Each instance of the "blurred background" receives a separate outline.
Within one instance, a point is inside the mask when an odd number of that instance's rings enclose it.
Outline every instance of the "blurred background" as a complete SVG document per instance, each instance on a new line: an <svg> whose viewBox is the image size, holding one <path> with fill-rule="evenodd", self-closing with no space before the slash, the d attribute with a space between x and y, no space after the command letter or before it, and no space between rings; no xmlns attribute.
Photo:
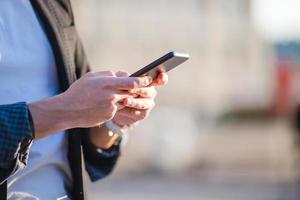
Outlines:
<svg viewBox="0 0 300 200"><path fill-rule="evenodd" d="M129 139L114 173L102 181L90 185L90 199L116 200L121 199L156 199L251 200L293 200L300 199L300 127L297 122L298 105L300 101L300 0L161 0L84 0L72 0L78 28L93 70L124 70L133 72L166 53L173 50L190 53L192 59L169 73L169 85L159 89L156 107L151 116L130 132Z"/></svg>

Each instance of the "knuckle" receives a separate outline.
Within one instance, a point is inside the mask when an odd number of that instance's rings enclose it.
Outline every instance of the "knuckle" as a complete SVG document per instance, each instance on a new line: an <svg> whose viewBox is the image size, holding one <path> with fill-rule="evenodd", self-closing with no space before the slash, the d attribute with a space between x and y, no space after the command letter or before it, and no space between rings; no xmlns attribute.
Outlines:
<svg viewBox="0 0 300 200"><path fill-rule="evenodd" d="M135 81L131 81L127 82L127 87L131 89L135 89L136 88L135 85Z"/></svg>
<svg viewBox="0 0 300 200"><path fill-rule="evenodd" d="M115 75L113 71L109 70L107 73L112 76L114 76Z"/></svg>
<svg viewBox="0 0 300 200"><path fill-rule="evenodd" d="M101 88L106 89L112 88L111 87L111 85L109 81L105 78L103 78L100 85L101 85Z"/></svg>
<svg viewBox="0 0 300 200"><path fill-rule="evenodd" d="M125 71L118 71L116 74L116 75L121 77L125 77L129 76L129 73Z"/></svg>
<svg viewBox="0 0 300 200"><path fill-rule="evenodd" d="M142 79L140 78L136 78L138 79L135 79L133 83L134 83L134 88L139 88L143 83Z"/></svg>
<svg viewBox="0 0 300 200"><path fill-rule="evenodd" d="M126 71L122 71L122 72L124 75L125 76L129 76L130 74Z"/></svg>
<svg viewBox="0 0 300 200"><path fill-rule="evenodd" d="M114 76L115 75L113 71L111 70L106 70L108 71L104 71L103 73L109 76Z"/></svg>
<svg viewBox="0 0 300 200"><path fill-rule="evenodd" d="M115 102L116 98L117 98L115 94L112 94L108 96L107 99L108 102L111 103Z"/></svg>
<svg viewBox="0 0 300 200"><path fill-rule="evenodd" d="M106 118L108 119L112 119L114 116L117 110L117 107L114 105L112 104L107 107Z"/></svg>

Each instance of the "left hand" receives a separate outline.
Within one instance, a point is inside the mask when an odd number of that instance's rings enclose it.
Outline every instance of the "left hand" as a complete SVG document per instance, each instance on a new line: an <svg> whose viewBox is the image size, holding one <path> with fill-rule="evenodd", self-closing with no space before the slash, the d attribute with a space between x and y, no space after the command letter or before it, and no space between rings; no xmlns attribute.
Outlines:
<svg viewBox="0 0 300 200"><path fill-rule="evenodd" d="M137 123L142 120L148 117L151 111L154 107L155 106L155 102L154 100L157 94L157 92L155 88L155 86L161 86L167 84L168 78L167 74L165 73L160 73L156 79L147 87L134 89L128 92L132 93L132 97L128 98L121 102L123 106L126 106L117 111L117 112L112 120L115 123L121 127L124 126L130 126ZM126 77L130 75L126 72L118 72L117 71L116 76L121 77Z"/></svg>

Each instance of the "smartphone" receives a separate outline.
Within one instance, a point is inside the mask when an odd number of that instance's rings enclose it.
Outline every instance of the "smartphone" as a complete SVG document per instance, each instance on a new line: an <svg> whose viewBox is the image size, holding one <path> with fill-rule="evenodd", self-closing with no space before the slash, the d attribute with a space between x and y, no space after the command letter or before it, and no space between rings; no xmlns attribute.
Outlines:
<svg viewBox="0 0 300 200"><path fill-rule="evenodd" d="M150 76L154 79L152 80L156 79L157 75L162 72L167 72L181 64L190 58L189 54L176 52L172 51L174 52L170 52L141 69L129 76L132 77Z"/></svg>

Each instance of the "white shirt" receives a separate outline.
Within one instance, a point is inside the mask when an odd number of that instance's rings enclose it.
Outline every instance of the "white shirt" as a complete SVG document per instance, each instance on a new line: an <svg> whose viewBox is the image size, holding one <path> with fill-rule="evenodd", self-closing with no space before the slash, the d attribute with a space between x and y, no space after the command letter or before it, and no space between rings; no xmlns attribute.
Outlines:
<svg viewBox="0 0 300 200"><path fill-rule="evenodd" d="M52 49L41 24L32 7L29 0L0 0L0 104L8 104L23 101L32 102L52 96L59 93L59 88L56 67ZM66 195L65 184L66 182L70 183L71 177L66 155L67 151L66 137L64 131L51 136L34 142L30 151L28 165L26 169L9 178L8 187L10 199L17 199L16 195L22 193L23 197L29 195L26 199L36 199L47 200L60 199Z"/></svg>

